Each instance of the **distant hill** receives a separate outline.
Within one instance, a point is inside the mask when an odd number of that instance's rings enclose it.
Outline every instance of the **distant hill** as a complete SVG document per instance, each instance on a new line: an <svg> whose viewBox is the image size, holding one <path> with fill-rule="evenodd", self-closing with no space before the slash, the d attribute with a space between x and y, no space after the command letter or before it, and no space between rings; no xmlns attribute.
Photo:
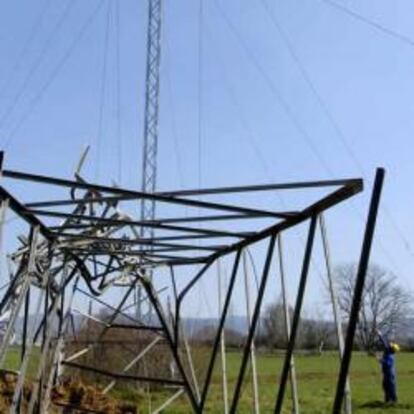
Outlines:
<svg viewBox="0 0 414 414"><path fill-rule="evenodd" d="M219 321L218 318L200 318L184 317L182 319L183 329L187 336L196 336L198 332L204 331L208 328L217 327ZM248 331L248 324L245 316L232 315L227 318L225 326L226 330L232 331L241 335L246 335ZM414 318L407 318L402 327L399 331L396 336L399 340L414 339ZM19 318L16 323L15 340L18 344L21 341L23 329L23 318ZM75 313L73 316L75 332L79 330L85 317ZM28 324L29 332L34 328L35 322L35 317L30 315ZM312 321L324 324L330 324L334 329L333 322L319 321ZM263 324L263 320L259 320L258 332L260 332ZM154 320L154 324L158 321Z"/></svg>

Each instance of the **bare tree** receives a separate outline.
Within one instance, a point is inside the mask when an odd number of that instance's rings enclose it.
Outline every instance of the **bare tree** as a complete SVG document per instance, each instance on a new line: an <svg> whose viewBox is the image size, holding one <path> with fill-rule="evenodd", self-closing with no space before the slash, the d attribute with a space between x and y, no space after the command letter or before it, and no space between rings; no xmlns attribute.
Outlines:
<svg viewBox="0 0 414 414"><path fill-rule="evenodd" d="M378 329L386 335L394 335L400 327L402 322L406 319L410 312L411 295L404 290L398 283L396 276L389 271L377 265L372 265L368 269L357 329L357 337L361 346L368 351L373 349L377 339L376 329ZM347 320L350 314L356 274L358 267L354 264L346 264L338 266L335 270L338 287L338 297L339 305Z"/></svg>
<svg viewBox="0 0 414 414"><path fill-rule="evenodd" d="M266 337L269 347L281 348L285 348L287 345L286 327L285 320L284 306L283 306L282 302L277 302L268 305L264 313L263 324L264 336ZM289 312L290 319L292 319L293 311L290 307Z"/></svg>
<svg viewBox="0 0 414 414"><path fill-rule="evenodd" d="M301 349L316 350L321 351L324 346L332 347L333 325L329 322L323 320L321 310L317 308L313 307L312 317L305 316L300 319L296 342L296 346ZM287 346L287 342L284 307L281 301L268 305L265 311L263 319L263 337L268 347L273 348L285 349ZM289 306L289 316L291 321L293 316L293 308Z"/></svg>
<svg viewBox="0 0 414 414"><path fill-rule="evenodd" d="M313 350L321 353L324 348L332 348L336 346L334 338L334 326L331 321L324 320L323 315L323 310L316 305L312 305L312 315L304 315L302 318L298 334L298 345L303 349Z"/></svg>

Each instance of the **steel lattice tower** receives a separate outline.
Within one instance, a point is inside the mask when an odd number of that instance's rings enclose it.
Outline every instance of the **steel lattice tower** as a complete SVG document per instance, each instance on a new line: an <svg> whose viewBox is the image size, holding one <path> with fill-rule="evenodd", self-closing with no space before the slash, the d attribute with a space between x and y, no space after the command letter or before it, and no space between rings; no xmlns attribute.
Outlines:
<svg viewBox="0 0 414 414"><path fill-rule="evenodd" d="M159 73L160 67L161 45L161 18L162 0L149 0L147 40L146 84L144 126L143 160L142 165L142 191L152 193L156 190L157 168L158 127L159 105L159 88L160 78ZM142 199L141 204L141 220L153 220L155 217L155 200ZM154 228L141 227L140 237L147 237L152 238L154 234Z"/></svg>

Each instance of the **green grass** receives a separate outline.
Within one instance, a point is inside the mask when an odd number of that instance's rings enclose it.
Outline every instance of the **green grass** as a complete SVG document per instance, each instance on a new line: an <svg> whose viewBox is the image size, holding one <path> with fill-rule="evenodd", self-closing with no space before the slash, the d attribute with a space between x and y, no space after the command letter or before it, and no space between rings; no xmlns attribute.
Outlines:
<svg viewBox="0 0 414 414"><path fill-rule="evenodd" d="M414 413L414 354L403 353L398 355L397 360L399 404L394 407L385 406L382 402L382 394L380 368L376 359L361 353L354 353L351 370L351 381L353 412L360 414L395 414L399 413L404 414ZM326 353L322 355L300 355L295 358L301 410L302 414L331 413L338 370L338 359L336 353ZM257 359L257 365L259 377L260 404L262 413L272 413L277 385L277 381L283 361L282 357L274 354L260 354ZM222 413L222 395L219 371L217 366L206 409L206 413ZM240 353L229 353L227 358L229 381L229 395L231 395L233 385L236 378L240 362ZM249 378L245 383L239 406L238 413L251 413L253 404L251 383ZM185 398L181 398L165 412L172 413L189 413L189 407ZM290 390L286 395L283 413L291 413ZM153 403L153 407L160 403L167 395L161 393Z"/></svg>
<svg viewBox="0 0 414 414"><path fill-rule="evenodd" d="M21 360L21 353L20 348L16 347L10 347L6 355L5 363L4 368L7 370L11 370L18 371L20 366ZM38 363L39 357L39 348L35 346L32 350L31 357L27 369L28 378L30 379L35 376L36 368Z"/></svg>
<svg viewBox="0 0 414 414"><path fill-rule="evenodd" d="M374 358L362 353L354 353L351 368L351 381L353 412L357 414L405 414L414 413L414 353L402 353L397 356L397 373L399 404L395 407L386 407L382 402L381 376L379 364ZM339 365L337 353L325 353L321 355L297 355L295 359L300 400L301 414L317 414L330 413L332 405ZM257 359L257 368L259 376L260 408L262 413L272 413L278 379L283 361L282 355L272 354L258 354ZM137 402L140 412L145 413L150 404L153 409L161 404L174 392L160 392L153 395L150 402L142 392L136 394L131 387L125 387L120 381L114 390L114 396L125 400ZM220 364L216 364L215 371L205 411L209 413L223 413ZM251 413L253 404L251 379L250 370L246 376L241 399L239 404L238 413ZM227 362L229 386L229 394L231 397L240 364L241 353L231 352L227 354ZM165 413L186 414L192 411L185 397L180 397ZM19 366L20 355L17 349L11 349L7 355L6 368L15 369ZM290 393L290 387L288 387L283 414L291 414ZM34 370L29 363L28 376L33 376ZM32 360L36 360L38 350L35 350Z"/></svg>

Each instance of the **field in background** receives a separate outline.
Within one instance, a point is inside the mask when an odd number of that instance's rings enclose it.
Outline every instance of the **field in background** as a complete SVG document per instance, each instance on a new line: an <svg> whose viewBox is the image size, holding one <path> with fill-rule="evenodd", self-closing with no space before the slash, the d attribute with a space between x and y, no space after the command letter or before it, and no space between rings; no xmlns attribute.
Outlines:
<svg viewBox="0 0 414 414"><path fill-rule="evenodd" d="M352 360L351 382L354 413L359 414L395 414L399 413L403 414L414 413L414 353L402 353L397 356L397 363L399 404L395 407L385 407L382 403L381 377L379 364L374 358L362 353L355 353ZM317 414L330 413L336 382L338 366L337 354L333 353L325 353L321 355L296 355L296 364L301 410L301 414ZM257 358L257 367L259 374L260 407L262 413L272 413L274 397L278 376L283 360L280 355L270 354L260 354ZM145 413L150 404L153 410L167 398L168 393L161 393L150 401L143 395L135 395L131 390L126 391L120 382L113 392L113 396L130 401L138 401L139 413ZM210 413L222 413L222 397L220 372L217 366L206 411ZM251 383L246 381L239 407L238 413L251 413L253 404ZM229 382L234 383L240 362L240 353L230 352L227 356ZM174 409L166 409L166 413L188 414L188 406L184 397L175 402ZM12 352L9 356L7 363L7 368L15 368L18 357L18 352ZM288 392L283 413L291 414L290 397ZM229 385L229 395L233 388Z"/></svg>
<svg viewBox="0 0 414 414"><path fill-rule="evenodd" d="M363 353L355 353L353 357L351 380L352 394L354 413L361 414L379 414L383 413L394 414L399 413L403 414L414 413L414 353L400 353L397 358L398 380L398 391L400 402L397 407L384 407L382 400L381 378L379 365L375 358L370 357ZM330 413L332 405L338 367L338 361L335 353L325 353L321 355L302 355L296 356L297 375L301 409L301 414L309 414ZM261 413L273 413L273 403L277 380L283 360L281 356L270 354L263 354L257 357L257 367L260 374L259 383ZM212 396L209 400L206 412L213 413L222 413L222 396L220 378L216 373L212 390ZM239 407L238 413L251 413L253 404L251 383L246 381L243 394ZM240 361L240 353L229 353L227 361L228 365L229 380L233 383L236 377ZM170 413L188 413L188 407L182 398L180 404L176 403L175 409L166 411ZM288 393L283 413L292 414Z"/></svg>

